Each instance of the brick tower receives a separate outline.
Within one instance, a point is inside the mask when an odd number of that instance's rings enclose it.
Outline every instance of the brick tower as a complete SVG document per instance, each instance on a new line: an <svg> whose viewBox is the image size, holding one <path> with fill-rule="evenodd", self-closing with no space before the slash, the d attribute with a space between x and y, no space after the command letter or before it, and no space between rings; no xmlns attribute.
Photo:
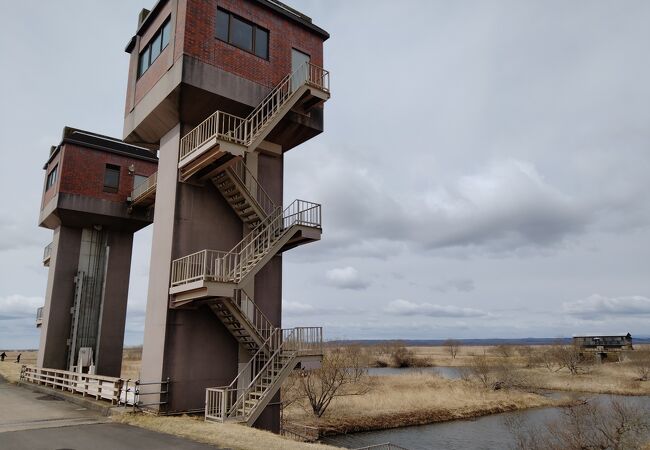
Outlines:
<svg viewBox="0 0 650 450"><path fill-rule="evenodd" d="M158 151L159 167L141 192L133 194L132 207L135 215L154 209L154 223L141 378L145 383L171 379L169 393L163 396L152 389L148 402L166 412L203 411L207 403L206 418L219 421L236 421L274 430L279 430L278 389L293 369L319 363L322 355L322 333L320 328L281 329L282 291L282 252L321 239L320 205L299 199L283 205L284 153L323 131L323 104L329 97L329 73L323 69L323 43L329 36L308 17L276 0L160 0L152 10L141 12L137 31L126 47L130 60L123 140Z"/></svg>
<svg viewBox="0 0 650 450"><path fill-rule="evenodd" d="M45 179L39 225L53 230L53 241L45 249L43 263L49 266L45 302L38 325L42 328L37 363L39 367L66 370L90 370L90 364L97 374L120 377L133 233L150 224L152 218L146 210L130 211L128 200L134 186L147 179L157 169L157 157L147 149L123 143L122 141L93 133L65 127L60 145L52 147L45 167ZM87 360L88 368L77 367L81 348L92 353Z"/></svg>

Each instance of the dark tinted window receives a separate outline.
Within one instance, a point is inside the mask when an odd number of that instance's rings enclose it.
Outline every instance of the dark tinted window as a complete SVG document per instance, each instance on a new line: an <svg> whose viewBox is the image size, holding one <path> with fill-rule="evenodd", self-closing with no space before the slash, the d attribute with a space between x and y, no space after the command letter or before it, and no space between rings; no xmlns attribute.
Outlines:
<svg viewBox="0 0 650 450"><path fill-rule="evenodd" d="M168 45L170 41L171 29L171 21L168 20L163 26L162 31L162 45L161 49L163 49Z"/></svg>
<svg viewBox="0 0 650 450"><path fill-rule="evenodd" d="M105 169L104 186L104 191L106 192L117 193L119 187L120 167L118 166L107 164Z"/></svg>
<svg viewBox="0 0 650 450"><path fill-rule="evenodd" d="M46 184L46 191L50 189L56 182L58 169L58 165L57 165L50 171L47 177Z"/></svg>
<svg viewBox="0 0 650 450"><path fill-rule="evenodd" d="M256 28L255 33L255 54L265 59L268 59L268 32L260 28Z"/></svg>
<svg viewBox="0 0 650 450"><path fill-rule="evenodd" d="M265 59L269 59L269 48L268 44L270 32L256 25L238 17L224 10L218 8L217 13L216 38L222 40Z"/></svg>
<svg viewBox="0 0 650 450"><path fill-rule="evenodd" d="M228 39L229 33L229 14L222 10L218 8L217 15L217 21L216 28L217 26L216 32L218 38L227 42L229 38Z"/></svg>
<svg viewBox="0 0 650 450"><path fill-rule="evenodd" d="M245 50L252 51L253 49L253 27L247 23L244 22L235 17L232 17L231 24L230 42L234 45L239 47Z"/></svg>
<svg viewBox="0 0 650 450"><path fill-rule="evenodd" d="M146 71L168 45L171 37L171 23L169 17L152 38L150 42L143 49L140 54L138 68L138 78L143 75Z"/></svg>
<svg viewBox="0 0 650 450"><path fill-rule="evenodd" d="M149 66L149 58L150 48L148 47L140 54L139 69L138 76L140 76L146 71Z"/></svg>

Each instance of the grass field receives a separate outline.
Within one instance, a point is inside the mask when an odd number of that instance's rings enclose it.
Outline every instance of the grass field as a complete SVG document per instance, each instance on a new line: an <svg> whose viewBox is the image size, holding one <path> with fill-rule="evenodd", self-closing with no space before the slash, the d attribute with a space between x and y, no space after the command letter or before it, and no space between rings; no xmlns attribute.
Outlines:
<svg viewBox="0 0 650 450"><path fill-rule="evenodd" d="M0 363L0 375L11 382L16 382L19 380L21 367L23 364L32 365L36 364L37 351L26 351L20 352L10 351L6 351L7 355L6 360ZM14 362L18 353L21 353L21 360L20 364Z"/></svg>
<svg viewBox="0 0 650 450"><path fill-rule="evenodd" d="M325 445L296 442L269 432L234 424L225 424L205 422L202 417L177 416L171 417L161 417L139 414L127 414L123 416L113 417L115 421L156 431L183 437L205 443L235 450L258 450L262 448L270 450L329 450L337 448Z"/></svg>
<svg viewBox="0 0 650 450"><path fill-rule="evenodd" d="M489 390L470 381L446 379L432 373L416 373L402 375L370 377L370 390L362 395L336 397L322 418L316 420L305 402L295 402L285 412L285 417L292 422L305 423L320 428L327 433L343 433L357 431L382 429L460 419L466 419L491 414L527 408L569 404L572 398L553 399L536 394L517 390Z"/></svg>
<svg viewBox="0 0 650 450"><path fill-rule="evenodd" d="M483 415L528 408L568 404L573 401L570 395L553 399L532 392L540 389L630 395L650 395L650 381L639 381L635 365L630 361L585 366L579 374L572 374L565 368L548 369L539 365L530 365L530 349L471 346L461 347L454 359L446 347L409 347L414 366L436 366L469 367L479 358L494 366L505 367L518 379L517 388L493 390L471 379L448 380L432 373L418 372L395 376L367 377L367 389L360 395L336 397L322 418L316 420L304 400L293 403L284 412L286 420L318 427L326 433L336 433L389 428L477 417ZM125 415L117 420L154 430L192 438L204 442L236 449L258 448L261 438L268 449L328 448L289 441L272 434L239 426L205 423L201 417L157 417L142 415ZM141 347L124 349L122 379L138 379L141 361ZM12 381L18 380L21 364L14 363L16 352L10 352L5 362L0 363L0 375ZM390 356L372 347L363 349L369 365L391 365ZM22 352L21 363L35 364L36 352ZM650 350L650 346L637 346L639 353Z"/></svg>

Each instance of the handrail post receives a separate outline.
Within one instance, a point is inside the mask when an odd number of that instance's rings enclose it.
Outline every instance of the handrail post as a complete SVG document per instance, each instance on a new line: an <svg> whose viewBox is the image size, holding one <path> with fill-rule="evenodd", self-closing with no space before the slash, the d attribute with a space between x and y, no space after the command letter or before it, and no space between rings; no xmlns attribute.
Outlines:
<svg viewBox="0 0 650 450"><path fill-rule="evenodd" d="M203 277L202 277L204 280L207 279L208 275L207 263L208 261L208 250L204 250L203 272Z"/></svg>
<svg viewBox="0 0 650 450"><path fill-rule="evenodd" d="M221 417L221 421L224 422L227 414L226 408L227 406L226 396L227 398L229 389L227 387L222 393L222 402Z"/></svg>

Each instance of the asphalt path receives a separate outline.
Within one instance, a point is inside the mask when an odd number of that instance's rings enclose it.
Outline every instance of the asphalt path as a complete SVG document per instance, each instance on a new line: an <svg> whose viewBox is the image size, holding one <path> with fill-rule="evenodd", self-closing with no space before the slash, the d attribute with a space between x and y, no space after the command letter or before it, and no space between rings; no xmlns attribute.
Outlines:
<svg viewBox="0 0 650 450"><path fill-rule="evenodd" d="M118 450L123 449L146 450L214 450L213 446L124 424L112 423L105 417L96 412L42 393L8 383L0 376L0 450Z"/></svg>

